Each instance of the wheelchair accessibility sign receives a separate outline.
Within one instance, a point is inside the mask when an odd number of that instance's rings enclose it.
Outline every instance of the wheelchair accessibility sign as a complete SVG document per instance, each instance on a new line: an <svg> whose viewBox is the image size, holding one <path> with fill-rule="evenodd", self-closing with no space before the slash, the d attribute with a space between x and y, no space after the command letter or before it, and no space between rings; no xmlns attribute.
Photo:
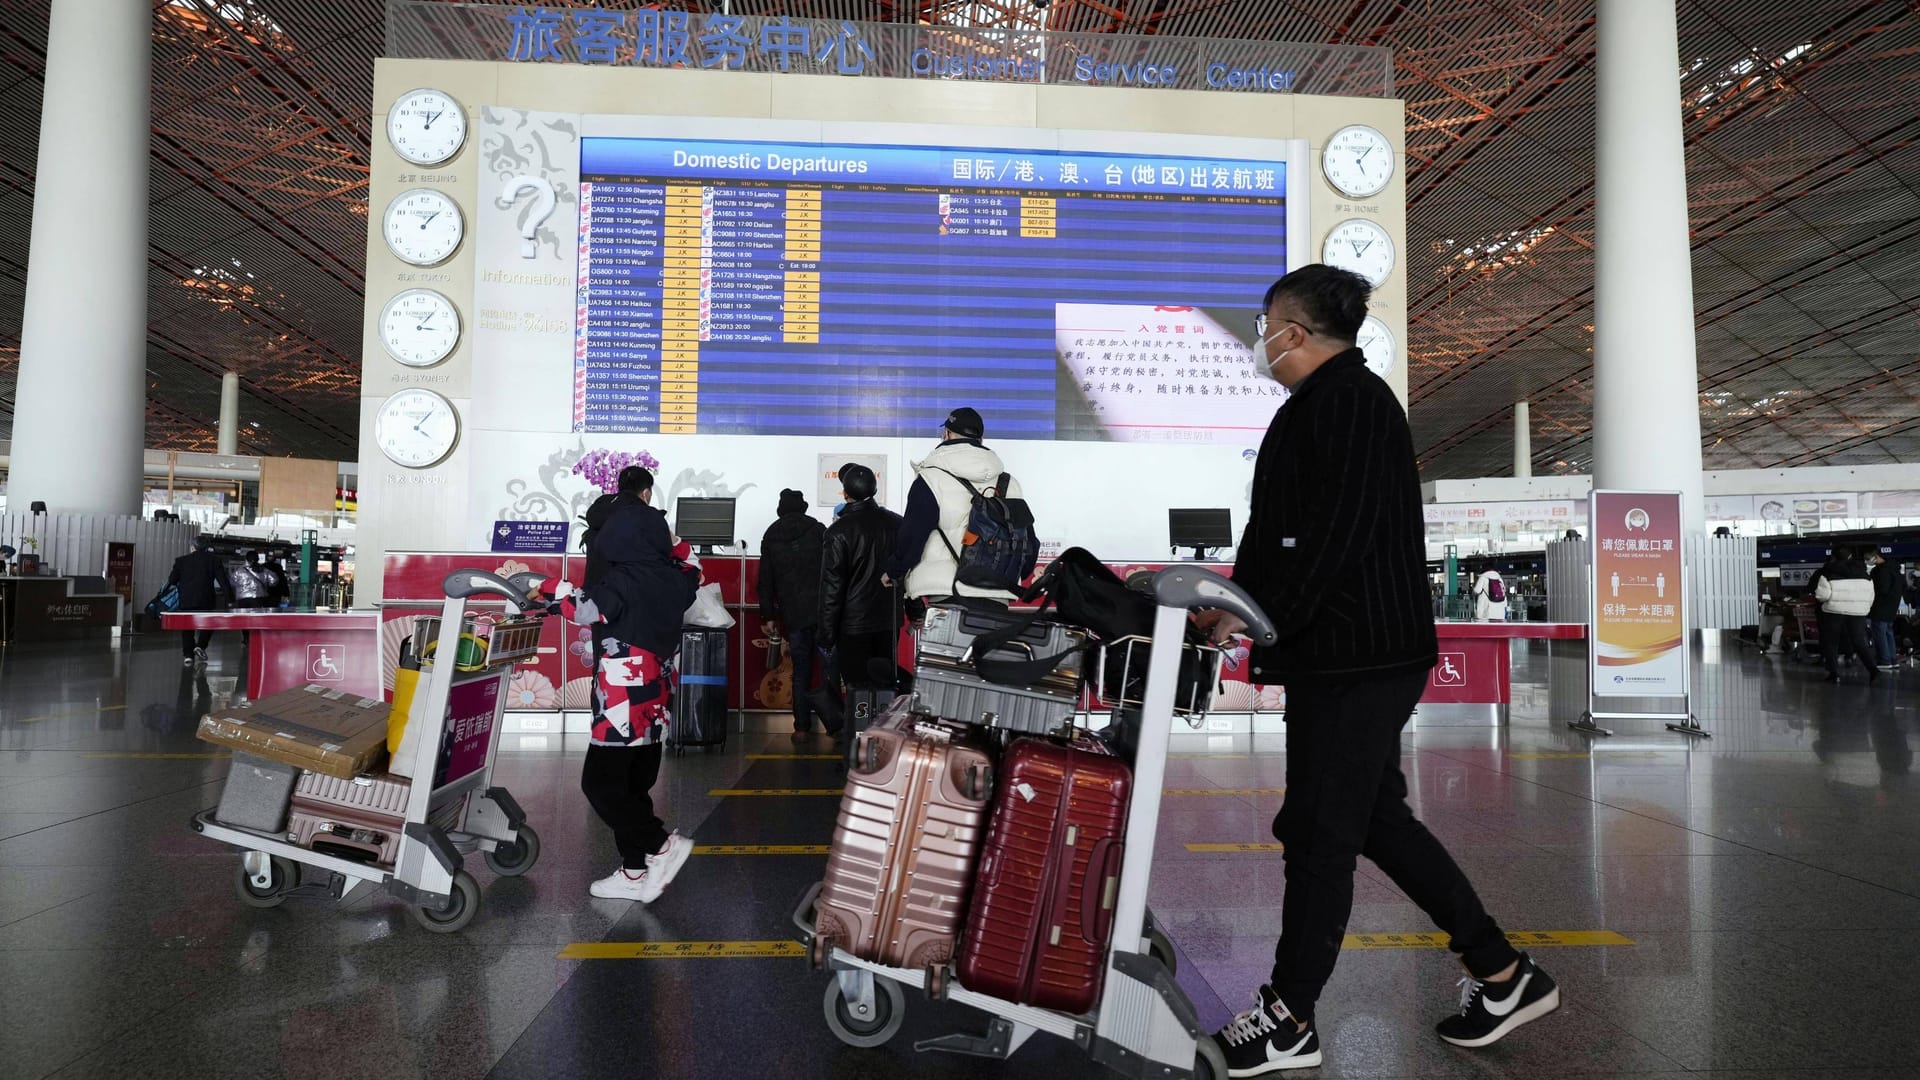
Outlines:
<svg viewBox="0 0 1920 1080"><path fill-rule="evenodd" d="M346 672L345 649L342 644L308 644L307 649L307 679L311 682L335 682L344 680Z"/></svg>
<svg viewBox="0 0 1920 1080"><path fill-rule="evenodd" d="M1435 687L1457 687L1467 685L1466 653L1441 652L1437 663L1432 671L1431 682Z"/></svg>

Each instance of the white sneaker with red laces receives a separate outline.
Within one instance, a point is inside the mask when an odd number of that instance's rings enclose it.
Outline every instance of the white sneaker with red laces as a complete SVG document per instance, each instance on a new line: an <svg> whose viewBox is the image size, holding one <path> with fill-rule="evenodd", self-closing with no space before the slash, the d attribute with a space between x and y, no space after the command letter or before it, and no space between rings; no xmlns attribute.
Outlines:
<svg viewBox="0 0 1920 1080"><path fill-rule="evenodd" d="M638 898L643 902L651 902L659 897L673 880L692 852L692 841L673 832L666 845L657 853L647 857L648 866L638 892Z"/></svg>
<svg viewBox="0 0 1920 1080"><path fill-rule="evenodd" d="M590 887L591 895L598 898L634 900L644 902L652 898L644 894L648 875L646 870L636 871L619 868L607 877L593 882Z"/></svg>

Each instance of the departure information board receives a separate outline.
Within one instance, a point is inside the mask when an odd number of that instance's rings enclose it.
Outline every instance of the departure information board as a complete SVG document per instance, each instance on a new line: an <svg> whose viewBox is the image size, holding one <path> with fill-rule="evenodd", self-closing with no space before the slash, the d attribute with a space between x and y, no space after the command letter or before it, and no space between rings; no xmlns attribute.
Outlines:
<svg viewBox="0 0 1920 1080"><path fill-rule="evenodd" d="M1256 308L1265 288L1286 269L1285 165L1280 162L1088 153L883 146L844 146L592 137L582 140L573 427L582 432L930 437L951 408L968 405L986 415L991 438L1174 440L1263 428L1283 394L1254 370L1247 345L1218 315Z"/></svg>

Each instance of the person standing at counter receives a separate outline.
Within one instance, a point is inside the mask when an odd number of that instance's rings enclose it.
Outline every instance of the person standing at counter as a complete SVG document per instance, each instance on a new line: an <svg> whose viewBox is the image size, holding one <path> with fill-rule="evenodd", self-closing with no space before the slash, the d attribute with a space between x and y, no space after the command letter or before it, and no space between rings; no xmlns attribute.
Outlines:
<svg viewBox="0 0 1920 1080"><path fill-rule="evenodd" d="M901 517L877 503L877 479L870 468L851 462L839 471L847 507L825 534L822 561L819 627L820 639L834 651L828 678L837 678L850 688L874 687L882 681L873 674L877 666L894 664L900 623L896 589L887 584L884 571L900 530Z"/></svg>
<svg viewBox="0 0 1920 1080"><path fill-rule="evenodd" d="M1402 732L1437 660L1438 645L1426 575L1423 513L1411 433L1404 410L1355 345L1371 289L1365 280L1351 272L1314 263L1288 274L1271 288L1256 320L1255 374L1282 383L1292 394L1272 421L1258 453L1250 515L1232 575L1276 622L1280 640L1250 654L1251 682L1287 688L1286 794L1271 831L1285 846L1285 887L1280 932L1270 982L1254 991L1254 1005L1215 1035L1233 1078L1321 1065L1314 1006L1335 968L1352 905L1356 859L1365 854L1447 934L1469 975L1460 1010L1437 1025L1440 1038L1459 1047L1483 1047L1559 1007L1557 985L1525 954L1515 950L1446 849L1412 813L1400 764ZM1201 617L1220 642L1246 627L1235 617L1215 610Z"/></svg>
<svg viewBox="0 0 1920 1080"><path fill-rule="evenodd" d="M683 615L698 587L699 570L687 564L691 547L672 534L663 512L651 506L652 473L635 466L639 474L632 503L612 508L588 549L600 548L606 561L598 579L578 589L562 579L547 580L529 599L555 598L551 609L593 632L597 662L592 698L593 723L582 774L582 791L598 815L613 831L622 866L589 886L594 897L652 902L670 885L692 851L692 839L668 830L655 811L649 791L658 778L676 680L672 660L679 647Z"/></svg>
<svg viewBox="0 0 1920 1080"><path fill-rule="evenodd" d="M1902 583L1899 568L1887 561L1877 546L1870 550L1867 559L1871 581L1874 588L1874 602L1869 614L1869 621L1880 670L1893 671L1898 654L1895 626L1901 601Z"/></svg>
<svg viewBox="0 0 1920 1080"><path fill-rule="evenodd" d="M769 633L785 639L792 665L792 710L795 728L792 741L802 742L811 734L812 710L808 697L819 646L818 631L824 526L810 514L804 493L790 489L780 492L777 521L764 534L758 584L762 619Z"/></svg>
<svg viewBox="0 0 1920 1080"><path fill-rule="evenodd" d="M175 560L167 585L177 588L179 602L176 610L180 612L208 612L221 610L221 594L231 595L232 591L223 560L213 552L210 538L200 535L195 542L195 550ZM189 668L205 665L213 630L182 630L182 667Z"/></svg>
<svg viewBox="0 0 1920 1080"><path fill-rule="evenodd" d="M1477 577L1473 589L1476 605L1476 620L1482 622L1503 622L1507 620L1507 594L1503 576L1491 566L1487 566Z"/></svg>
<svg viewBox="0 0 1920 1080"><path fill-rule="evenodd" d="M984 445L984 421L975 409L964 407L953 410L942 424L941 443L922 461L913 466L918 477L910 487L899 538L886 565L886 585L902 584L915 609L909 613L917 623L927 601L960 598L989 601L1004 608L1016 598L1011 592L975 588L958 582L960 553L972 512L974 492L995 488L1005 469L1000 456ZM1018 482L1010 478L1003 498L1023 498Z"/></svg>

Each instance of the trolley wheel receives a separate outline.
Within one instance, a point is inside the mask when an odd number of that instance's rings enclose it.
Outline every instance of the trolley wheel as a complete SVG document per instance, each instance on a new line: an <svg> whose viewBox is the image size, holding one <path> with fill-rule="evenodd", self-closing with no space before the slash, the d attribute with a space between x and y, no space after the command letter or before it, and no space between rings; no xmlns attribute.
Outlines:
<svg viewBox="0 0 1920 1080"><path fill-rule="evenodd" d="M843 997L838 977L828 983L824 1001L826 1023L835 1036L847 1045L860 1048L878 1047L889 1041L899 1030L905 1018L905 996L897 983L884 977L874 976L874 1015L865 1018L857 1017Z"/></svg>
<svg viewBox="0 0 1920 1080"><path fill-rule="evenodd" d="M516 840L497 843L495 849L484 853L484 862L496 874L503 877L516 877L527 873L537 861L541 851L539 837L531 827L523 823L516 831Z"/></svg>
<svg viewBox="0 0 1920 1080"><path fill-rule="evenodd" d="M1156 927L1149 927L1146 932L1148 954L1160 962L1166 969L1169 975L1177 974L1177 955L1169 938Z"/></svg>
<svg viewBox="0 0 1920 1080"><path fill-rule="evenodd" d="M1195 1064L1193 1074L1195 1080L1227 1080L1229 1075L1223 1052L1215 1039L1210 1036L1203 1035L1197 1040Z"/></svg>
<svg viewBox="0 0 1920 1080"><path fill-rule="evenodd" d="M831 935L815 933L809 951L809 959L812 966L816 971L825 969L833 947Z"/></svg>
<svg viewBox="0 0 1920 1080"><path fill-rule="evenodd" d="M246 867L244 857L235 867L235 883L237 895L243 903L256 908L273 908L283 903L287 893L297 882L297 868L291 860L273 855L270 859L270 884L263 889L256 885Z"/></svg>
<svg viewBox="0 0 1920 1080"><path fill-rule="evenodd" d="M472 920L480 905L481 895L477 881L467 872L463 870L454 874L452 890L447 901L442 905L423 904L412 909L415 919L426 930L437 933L453 933L465 928Z"/></svg>
<svg viewBox="0 0 1920 1080"><path fill-rule="evenodd" d="M947 999L950 980L950 968L945 963L940 964L931 964L927 967L925 986L928 997L935 1001L943 1001Z"/></svg>

